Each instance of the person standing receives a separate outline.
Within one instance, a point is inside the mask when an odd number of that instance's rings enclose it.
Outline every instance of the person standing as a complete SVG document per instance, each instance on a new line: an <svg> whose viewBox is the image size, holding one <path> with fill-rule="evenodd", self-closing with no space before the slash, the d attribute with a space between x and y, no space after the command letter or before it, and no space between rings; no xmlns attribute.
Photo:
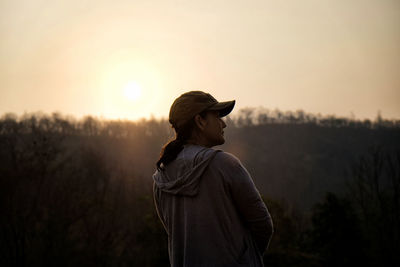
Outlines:
<svg viewBox="0 0 400 267"><path fill-rule="evenodd" d="M263 255L267 248L273 233L273 223L269 212L253 182L252 178L239 159L229 153L212 148L225 142L224 133L225 123L221 118L229 114L235 105L235 100L223 102L219 102L210 94L200 91L191 91L183 94L174 101L170 109L169 120L175 131L175 139L167 143L162 149L153 178L154 182L153 189L156 210L168 236L168 252L171 266L263 266Z"/></svg>

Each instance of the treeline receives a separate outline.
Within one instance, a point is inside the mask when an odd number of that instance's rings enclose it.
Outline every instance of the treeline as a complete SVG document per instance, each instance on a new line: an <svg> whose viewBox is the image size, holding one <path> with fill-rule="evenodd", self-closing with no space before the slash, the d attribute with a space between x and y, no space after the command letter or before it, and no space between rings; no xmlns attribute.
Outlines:
<svg viewBox="0 0 400 267"><path fill-rule="evenodd" d="M71 135L75 134L92 136L96 135L127 138L145 134L145 135L166 134L171 136L173 133L166 119L142 119L137 121L123 120L109 120L101 119L91 116L85 116L83 119L79 120L71 116L65 116L56 112L49 115L40 112L36 113L27 113L19 117L15 114L11 113L4 114L1 118L0 133L4 133L9 130L13 130L17 127L19 131L23 131L28 132L32 129L39 129L46 131ZM304 124L315 125L323 127L339 127L362 128L374 129L385 128L400 128L400 120L396 119L384 119L379 111L374 121L368 119L362 120L353 118L337 117L334 115L326 115L307 113L302 110L292 111L280 111L279 109L271 110L263 108L242 108L235 116L226 116L226 122L229 127L239 127L256 126L272 124Z"/></svg>
<svg viewBox="0 0 400 267"><path fill-rule="evenodd" d="M325 115L308 113L302 110L292 111L282 111L278 109L272 110L264 108L252 108L250 107L241 109L234 118L228 118L228 122L232 122L232 125L239 127L255 125L276 124L308 124L326 127L340 127L363 128L400 128L400 120L396 119L384 119L379 111L374 121L369 119L361 120L355 118L337 117L334 115Z"/></svg>
<svg viewBox="0 0 400 267"><path fill-rule="evenodd" d="M88 117L78 120L55 113L49 116L45 114L30 114L20 117L10 114L3 115L0 121L0 266L168 266L167 237L155 213L152 197L152 175L161 146L174 134L166 120L113 121ZM351 266L362 263L367 266L391 266L399 261L399 197L400 179L399 128L382 119L368 125L336 127L332 124L281 121L254 123L254 112L249 122L240 114L236 117L228 118L227 141L224 149L238 155L252 175L272 214L276 229L269 251L265 256L266 266ZM335 169L350 168L345 180Z"/></svg>

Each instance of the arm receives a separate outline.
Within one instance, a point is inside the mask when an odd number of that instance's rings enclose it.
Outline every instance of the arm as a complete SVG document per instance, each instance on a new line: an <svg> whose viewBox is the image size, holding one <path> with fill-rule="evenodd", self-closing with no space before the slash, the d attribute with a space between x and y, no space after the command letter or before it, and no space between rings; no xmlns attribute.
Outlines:
<svg viewBox="0 0 400 267"><path fill-rule="evenodd" d="M272 220L267 208L262 199L249 173L235 156L225 153L229 156L225 169L229 176L229 181L232 197L238 210L249 229L262 255L269 245L269 244L273 231L273 225Z"/></svg>
<svg viewBox="0 0 400 267"><path fill-rule="evenodd" d="M157 187L154 181L153 183L153 200L157 214L162 224L168 235L169 235L169 232L167 227L164 221L163 217L161 213L160 205L160 192Z"/></svg>

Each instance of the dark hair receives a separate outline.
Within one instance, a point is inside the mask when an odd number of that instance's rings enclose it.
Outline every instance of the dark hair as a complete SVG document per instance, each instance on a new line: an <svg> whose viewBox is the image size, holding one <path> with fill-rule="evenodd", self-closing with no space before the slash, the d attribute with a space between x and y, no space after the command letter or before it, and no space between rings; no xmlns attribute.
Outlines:
<svg viewBox="0 0 400 267"><path fill-rule="evenodd" d="M180 127L178 128L174 128L175 132L175 138L164 145L160 153L160 157L156 164L158 170L164 169L161 165L165 166L174 160L177 156L183 149L187 141L191 136L193 130L196 126L194 119L193 117L192 119ZM198 114L203 118L206 116L207 110L202 112Z"/></svg>

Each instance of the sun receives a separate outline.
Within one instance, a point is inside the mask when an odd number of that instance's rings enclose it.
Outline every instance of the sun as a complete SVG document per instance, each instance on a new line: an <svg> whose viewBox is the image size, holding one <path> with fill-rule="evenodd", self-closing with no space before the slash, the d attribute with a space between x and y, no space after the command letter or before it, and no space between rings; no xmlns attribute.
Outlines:
<svg viewBox="0 0 400 267"><path fill-rule="evenodd" d="M137 100L141 97L142 91L142 90L139 84L133 81L131 81L124 86L123 91L124 94L126 98L132 101L136 101Z"/></svg>
<svg viewBox="0 0 400 267"><path fill-rule="evenodd" d="M154 116L163 116L166 108L163 106L166 96L167 89L164 86L165 83L163 75L146 61L141 61L135 58L129 58L130 52L127 54L123 53L109 59L108 61L104 63L103 68L98 75L98 84L95 88L99 88L99 105L101 108L101 114L104 118L117 119L127 119L134 120L144 118L151 118Z"/></svg>

